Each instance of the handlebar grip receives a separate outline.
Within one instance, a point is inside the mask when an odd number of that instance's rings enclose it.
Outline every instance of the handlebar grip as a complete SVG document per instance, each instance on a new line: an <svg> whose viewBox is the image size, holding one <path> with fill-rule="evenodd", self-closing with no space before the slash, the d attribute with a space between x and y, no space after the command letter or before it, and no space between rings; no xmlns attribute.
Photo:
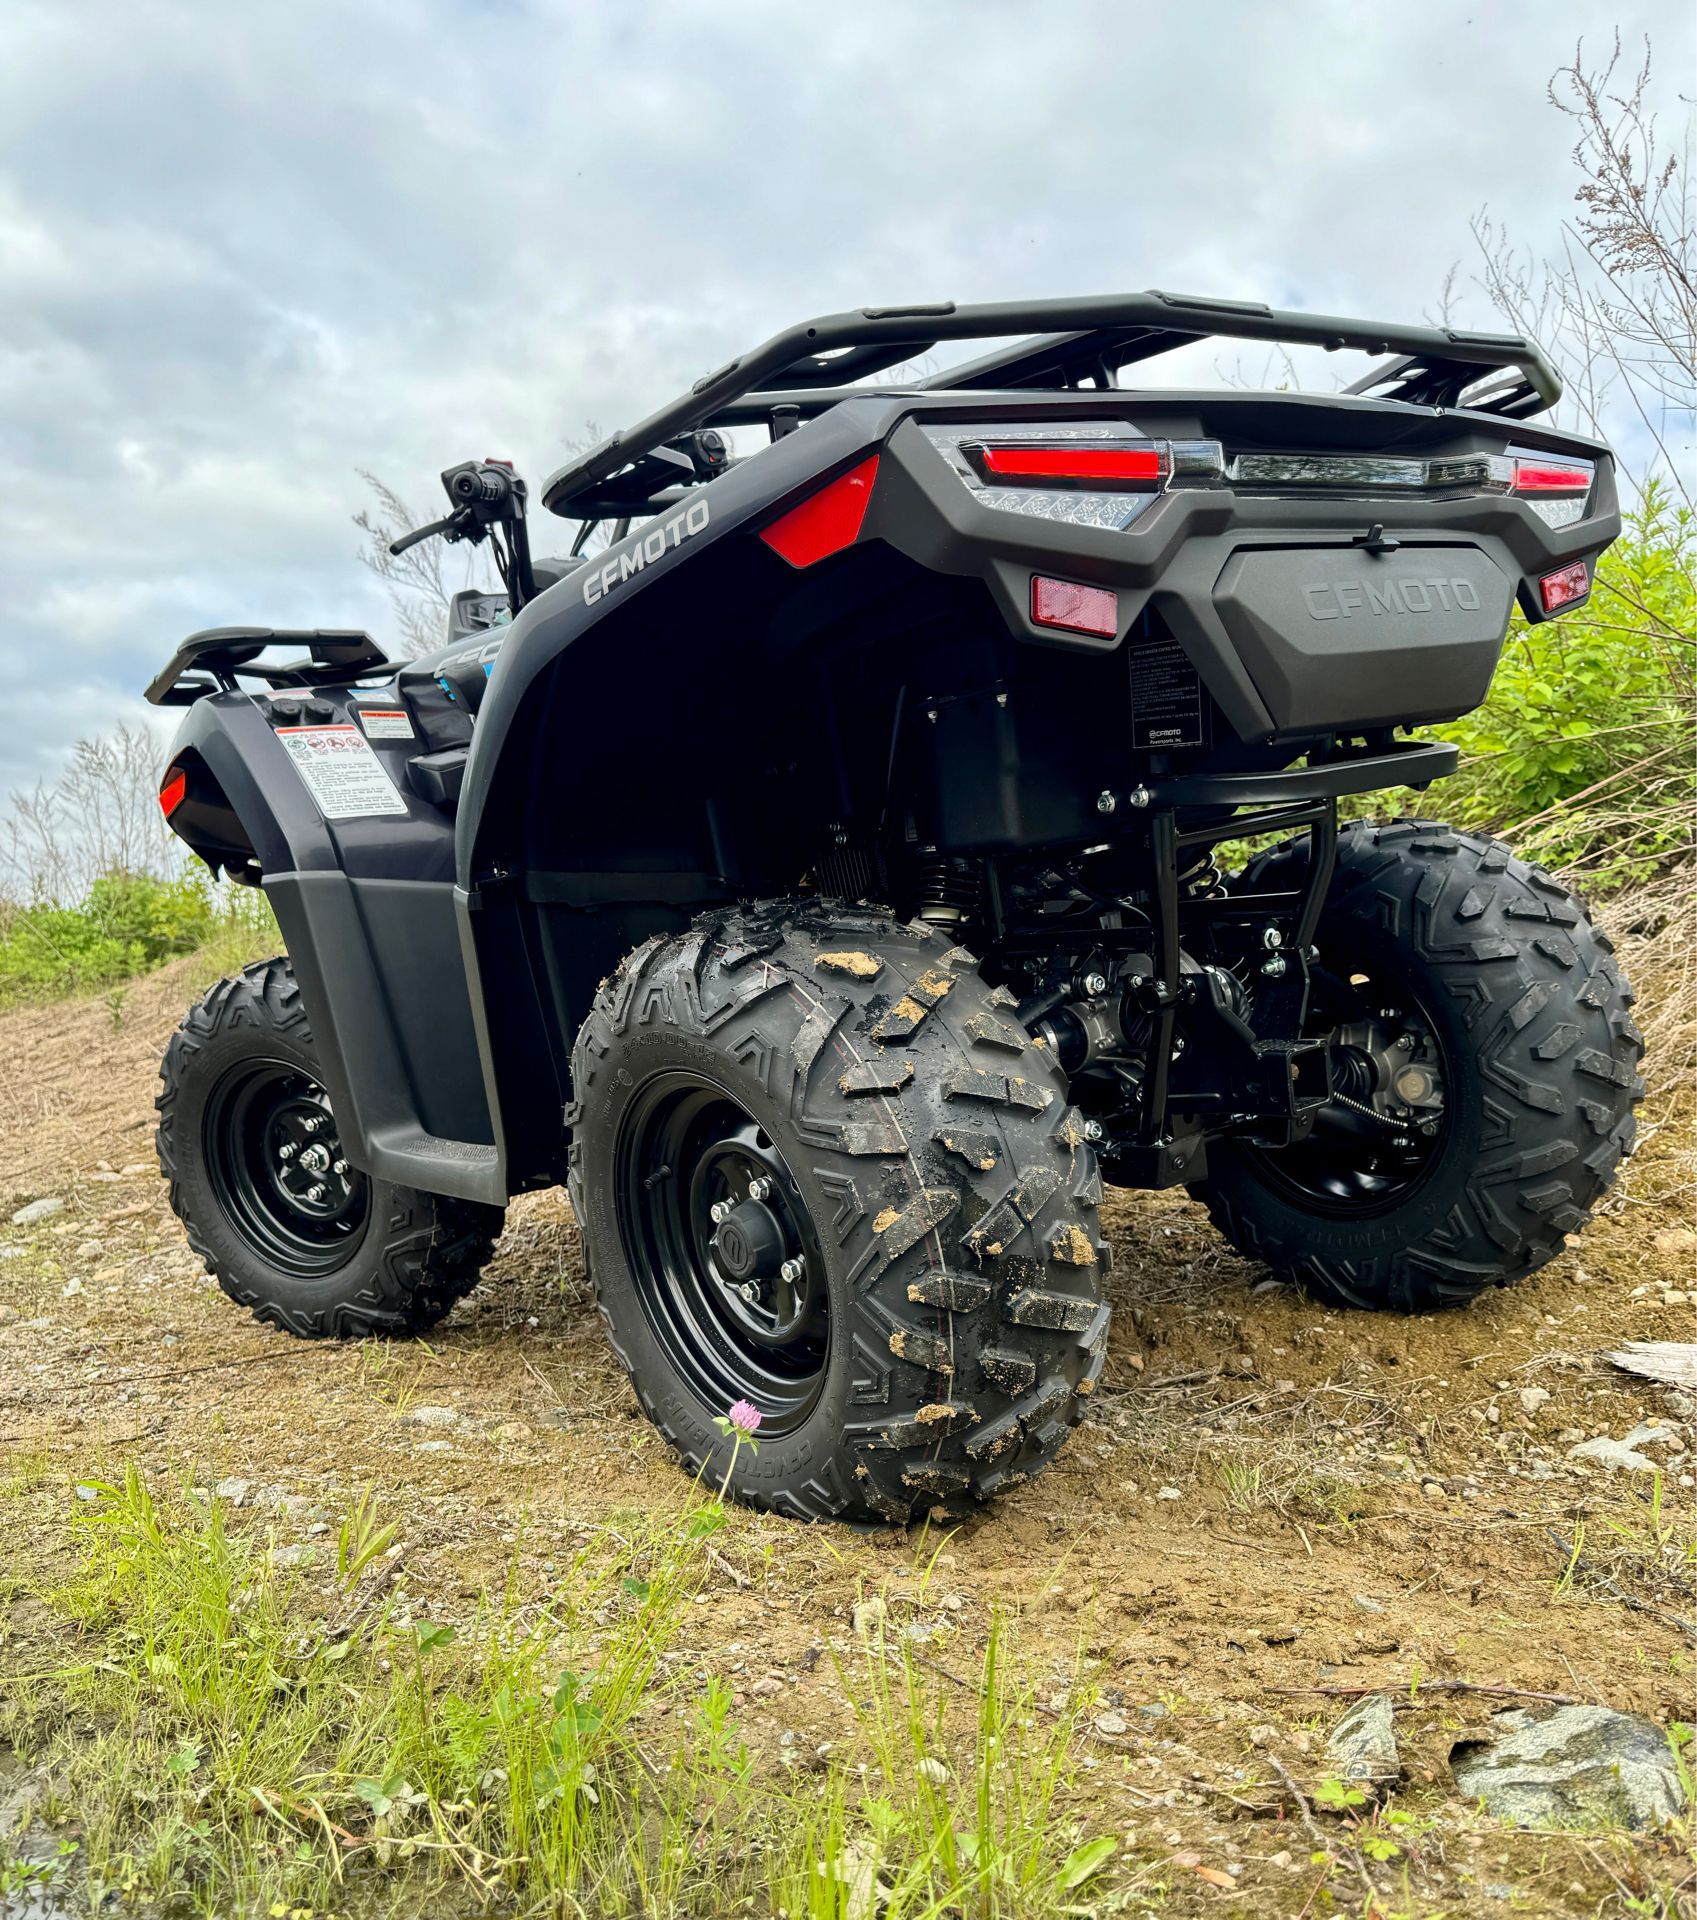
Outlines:
<svg viewBox="0 0 1697 1920"><path fill-rule="evenodd" d="M498 466L485 466L475 469L463 470L455 475L452 482L452 493L454 497L468 504L496 505L505 501L513 494L511 476Z"/></svg>

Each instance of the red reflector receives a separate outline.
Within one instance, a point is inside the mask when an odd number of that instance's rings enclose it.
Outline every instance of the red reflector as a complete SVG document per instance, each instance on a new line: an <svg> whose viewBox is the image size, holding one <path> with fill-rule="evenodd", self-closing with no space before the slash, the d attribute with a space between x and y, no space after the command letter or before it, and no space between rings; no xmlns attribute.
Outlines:
<svg viewBox="0 0 1697 1920"><path fill-rule="evenodd" d="M1031 618L1035 625L1114 638L1118 630L1117 594L1113 591L1034 574L1031 584Z"/></svg>
<svg viewBox="0 0 1697 1920"><path fill-rule="evenodd" d="M1514 490L1518 492L1550 492L1583 493L1589 490L1593 473L1589 467L1530 462L1519 459L1515 466Z"/></svg>
<svg viewBox="0 0 1697 1920"><path fill-rule="evenodd" d="M171 773L159 793L159 802L164 816L168 819L185 798L187 782L186 773L177 769Z"/></svg>
<svg viewBox="0 0 1697 1920"><path fill-rule="evenodd" d="M980 450L984 469L991 477L1017 481L1055 481L1158 485L1165 477L1165 455L1161 448L1094 448L1066 446L987 445Z"/></svg>
<svg viewBox="0 0 1697 1920"><path fill-rule="evenodd" d="M1589 591L1590 579L1587 562L1578 561L1542 577L1539 584L1542 604L1546 614L1585 598Z"/></svg>
<svg viewBox="0 0 1697 1920"><path fill-rule="evenodd" d="M760 538L795 568L804 568L847 547L858 538L870 499L878 467L876 454L834 480L761 531Z"/></svg>

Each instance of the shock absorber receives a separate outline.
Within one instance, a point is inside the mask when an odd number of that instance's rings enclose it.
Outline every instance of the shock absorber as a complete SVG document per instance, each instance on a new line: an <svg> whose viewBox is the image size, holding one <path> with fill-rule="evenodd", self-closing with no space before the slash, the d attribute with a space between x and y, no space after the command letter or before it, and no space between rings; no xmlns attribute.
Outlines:
<svg viewBox="0 0 1697 1920"><path fill-rule="evenodd" d="M983 899L983 871L979 862L942 854L934 845L919 848L912 869L915 918L951 931L978 915Z"/></svg>
<svg viewBox="0 0 1697 1920"><path fill-rule="evenodd" d="M1225 894L1225 886L1216 861L1214 847L1209 845L1198 852L1189 865L1181 869L1176 876L1177 886L1181 896L1190 899L1218 898Z"/></svg>

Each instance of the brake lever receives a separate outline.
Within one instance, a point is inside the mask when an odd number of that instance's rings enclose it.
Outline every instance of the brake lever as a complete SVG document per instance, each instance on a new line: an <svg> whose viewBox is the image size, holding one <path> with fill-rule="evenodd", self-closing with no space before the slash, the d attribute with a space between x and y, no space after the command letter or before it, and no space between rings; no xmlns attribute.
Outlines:
<svg viewBox="0 0 1697 1920"><path fill-rule="evenodd" d="M392 556L398 556L412 547L433 536L444 535L459 537L463 530L461 526L463 511L458 512L409 532L389 545L388 550Z"/></svg>

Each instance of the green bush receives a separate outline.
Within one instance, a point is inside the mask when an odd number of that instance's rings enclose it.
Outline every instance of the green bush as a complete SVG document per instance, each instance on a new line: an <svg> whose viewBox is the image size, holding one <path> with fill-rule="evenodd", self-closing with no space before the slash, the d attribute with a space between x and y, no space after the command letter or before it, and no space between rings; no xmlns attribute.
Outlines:
<svg viewBox="0 0 1697 1920"><path fill-rule="evenodd" d="M110 874L95 881L85 902L72 908L41 901L13 911L0 925L0 1005L98 990L131 978L175 955L195 951L226 930L233 916L253 917L252 903L217 896L208 881L197 874L169 881L146 875Z"/></svg>
<svg viewBox="0 0 1697 1920"><path fill-rule="evenodd" d="M1366 796L1351 811L1385 816L1421 814L1500 835L1524 855L1565 873L1597 896L1644 882L1690 854L1697 801L1697 710L1693 669L1697 662L1697 517L1653 481L1627 516L1624 534L1603 558L1589 602L1572 613L1534 628L1516 614L1486 704L1458 721L1430 730L1463 749L1458 774L1430 791Z"/></svg>
<svg viewBox="0 0 1697 1920"><path fill-rule="evenodd" d="M1697 645L1697 519L1653 483L1601 565L1590 603L1559 620L1531 628L1517 618L1485 707L1440 731L1464 749L1460 775L1446 786L1444 811L1458 823L1492 828L1550 866L1579 870L1604 890L1644 878L1689 847L1697 777L1693 751L1693 650Z"/></svg>

